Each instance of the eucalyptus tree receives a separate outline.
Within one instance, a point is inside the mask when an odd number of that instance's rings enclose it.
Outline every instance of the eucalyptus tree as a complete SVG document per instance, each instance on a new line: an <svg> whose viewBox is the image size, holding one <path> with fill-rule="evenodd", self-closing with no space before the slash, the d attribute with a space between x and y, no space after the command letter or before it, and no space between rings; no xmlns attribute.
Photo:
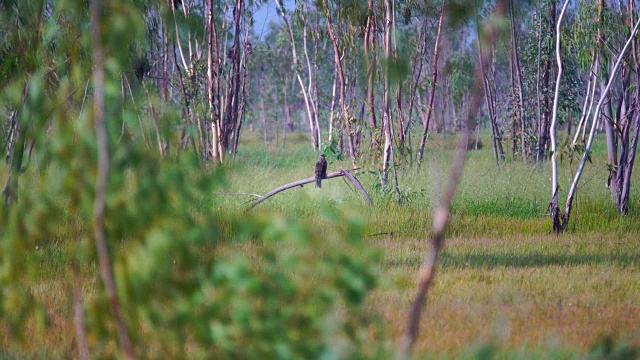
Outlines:
<svg viewBox="0 0 640 360"><path fill-rule="evenodd" d="M623 86L621 90L617 112L625 113L625 96L637 96L636 90L629 87L624 87L624 64L629 50L635 51L636 35L640 26L640 20L633 24L634 19L631 5L629 3L628 24L632 24L624 42L616 56L615 62L611 65L611 71L606 79L606 83L600 94L600 97L594 111L591 127L579 164L568 192L564 213L560 214L558 207L558 180L556 159L557 155L555 130L560 83L562 72L562 65L560 47L560 21L557 26L558 37L556 45L556 56L559 70L555 93L551 128L552 144L552 190L553 196L550 206L553 229L557 233L567 230L578 184L587 161L590 161L590 150L599 121L618 121L622 118L608 120L606 116L602 120L600 116L607 103L611 103L611 91L619 81ZM630 174L634 161L637 142L637 114L632 114L636 119L634 138L631 142L633 147L629 147L628 143L622 147L624 154L622 158L624 165L622 170L624 177L629 176L626 185L630 187ZM630 126L619 133L622 137L626 136L628 142L629 129L631 125L619 122L615 124L619 126ZM620 203L616 203L620 211L625 213L627 207L620 207ZM603 7L600 1L598 13L602 15ZM621 200L622 189L618 195L613 200ZM568 2L567 1L561 13L561 19ZM617 80L618 72L621 72L621 81ZM602 39L599 35L596 41L600 42ZM628 201L628 190L627 188L626 200ZM617 180L609 178L610 182ZM637 57L637 53L630 56Z"/></svg>
<svg viewBox="0 0 640 360"><path fill-rule="evenodd" d="M637 85L638 55L637 51L638 39L632 38L630 45L629 54L620 65L620 79L613 85L618 91L611 91L607 101L604 105L604 125L606 137L609 173L608 184L614 204L622 214L626 214L628 210L628 205L631 176L637 147L638 127L638 100ZM620 3L617 7L608 7L602 2L598 2L598 7L600 27L599 41L611 43L615 39L619 44L632 34L632 27L637 17L635 4L631 1L626 4ZM605 68L615 66L608 58L604 49L600 53L604 75L612 71ZM600 84L601 89L606 89L606 83L602 80ZM605 35L600 33L606 31L606 40L604 40ZM630 133L633 127L635 132Z"/></svg>

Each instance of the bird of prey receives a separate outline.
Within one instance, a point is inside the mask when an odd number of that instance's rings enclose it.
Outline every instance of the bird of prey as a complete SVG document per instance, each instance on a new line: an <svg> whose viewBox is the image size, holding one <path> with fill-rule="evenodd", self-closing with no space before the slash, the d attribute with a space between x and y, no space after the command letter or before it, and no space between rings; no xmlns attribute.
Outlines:
<svg viewBox="0 0 640 360"><path fill-rule="evenodd" d="M321 188L321 179L326 178L327 172L327 163L326 159L325 154L321 154L320 157L315 166L315 172L316 186L317 188Z"/></svg>

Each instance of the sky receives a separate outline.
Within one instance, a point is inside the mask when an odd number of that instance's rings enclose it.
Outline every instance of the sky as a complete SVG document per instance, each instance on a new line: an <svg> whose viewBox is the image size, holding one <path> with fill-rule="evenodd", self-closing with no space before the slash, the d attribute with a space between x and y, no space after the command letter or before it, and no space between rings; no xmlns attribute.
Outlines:
<svg viewBox="0 0 640 360"><path fill-rule="evenodd" d="M281 21L277 12L276 6L273 0L269 0L264 4L260 5L258 10L254 14L254 24L253 28L255 32L256 36L262 39L268 30L268 26L269 22L273 22L278 23ZM289 10L293 10L295 6L294 0L284 0L285 7Z"/></svg>

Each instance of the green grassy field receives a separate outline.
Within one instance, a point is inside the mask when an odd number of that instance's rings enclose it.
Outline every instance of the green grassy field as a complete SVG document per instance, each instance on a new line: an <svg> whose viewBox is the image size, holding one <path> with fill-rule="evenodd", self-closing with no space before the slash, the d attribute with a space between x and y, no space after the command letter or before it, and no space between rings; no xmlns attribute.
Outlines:
<svg viewBox="0 0 640 360"><path fill-rule="evenodd" d="M416 349L417 358L579 358L612 354L625 355L628 348L640 345L640 175L634 172L629 216L621 217L616 212L604 183L607 176L603 143L599 139L594 146L593 163L588 165L583 175L569 231L559 236L552 234L550 218L545 214L550 196L550 164L533 166L511 161L497 169L490 148L469 152L462 182L453 204L451 223L433 287L430 291ZM377 188L377 173L360 171L358 177L373 199L374 207L367 207L356 191L340 178L324 181L321 190L311 184L279 194L251 210L251 216L280 217L292 224L303 220L319 232L320 238L331 238L333 227L327 225L327 212L354 219L361 224L360 239L370 250L379 284L366 299L366 314L375 320L370 327L369 347L384 348L382 358L390 355L402 331L415 289L415 277L422 258L429 249L431 215L447 176L455 138L435 136L429 140L425 163L420 170L400 163L398 172L404 203L398 206L393 193L386 193ZM227 213L242 217L252 196L237 193L263 194L281 185L313 175L313 166L317 157L302 134L289 135L286 148L264 147L258 134L247 133L236 161L225 164L226 185L194 205L194 211ZM53 336L36 333L26 335L39 346L0 351L0 357L65 357L73 355L73 322L69 292L71 287L64 279L66 258L64 247L66 230L61 230L61 240L43 240L46 250L32 254L31 260L40 263L39 281L31 289L52 315ZM244 256L253 260L254 254L273 249L277 244L254 241L226 244L215 256ZM560 168L560 201L562 205L576 164L565 161ZM85 269L85 291L88 297L100 283L95 263ZM329 171L350 167L350 162L329 156ZM34 169L23 175L21 192L33 184ZM229 239L236 238L233 228L223 226ZM276 250L296 252L295 247ZM378 167L364 163L368 171ZM327 241L327 246L338 246L335 241Z"/></svg>
<svg viewBox="0 0 640 360"><path fill-rule="evenodd" d="M422 330L416 350L418 354L459 357L475 357L487 351L500 357L544 358L548 357L571 358L603 350L597 346L612 338L618 347L640 345L640 195L637 185L633 189L629 215L625 218L618 215L605 185L607 173L604 143L599 139L593 146L593 159L583 174L569 231L559 236L552 234L550 218L545 215L550 197L550 165L525 166L519 161L496 168L490 147L468 153L464 176L454 201L448 239L422 321ZM393 194L384 195L374 189L377 175L361 173L359 177L374 199L374 208L368 208L356 192L340 179L325 182L321 190L310 185L282 193L255 208L255 212L276 212L303 218L316 218L320 208L326 205L362 215L366 231L363 240L383 253L379 269L381 285L369 299L371 311L381 315L392 340L400 336L415 288L414 280L423 255L428 251L432 212L446 178L455 139L436 136L429 142L425 164L420 171L405 165L399 167L399 184L407 200L399 207ZM239 162L229 174L229 192L264 193L284 183L311 176L316 155L304 147L288 145L286 149L259 150L261 145L246 142ZM565 161L560 166L561 208L577 164ZM242 200L226 196L220 206L242 208ZM329 169L349 168L350 162L331 159ZM640 181L635 171L634 182Z"/></svg>

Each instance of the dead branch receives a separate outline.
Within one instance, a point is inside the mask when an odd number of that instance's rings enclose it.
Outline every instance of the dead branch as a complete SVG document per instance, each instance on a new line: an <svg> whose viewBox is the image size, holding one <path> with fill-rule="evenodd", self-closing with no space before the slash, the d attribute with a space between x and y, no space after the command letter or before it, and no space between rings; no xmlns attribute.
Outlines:
<svg viewBox="0 0 640 360"><path fill-rule="evenodd" d="M312 177L304 179L289 183L281 186L269 192L262 196L258 199L254 201L248 209L249 210L271 197L279 193L292 188L299 186L301 187L306 184L310 183L315 182L315 177ZM324 179L328 179L341 177L346 176L347 178L351 177L353 179L348 179L354 184L368 204L372 206L372 201L358 180L353 177L349 172L350 171L354 171L359 169L357 168L348 171L340 168L341 170L336 172L328 173Z"/></svg>
<svg viewBox="0 0 640 360"><path fill-rule="evenodd" d="M340 167L339 168L340 170L346 178L352 182L353 184L358 190L368 204L370 206L374 205L373 204L368 194L357 179L346 170L344 168Z"/></svg>

